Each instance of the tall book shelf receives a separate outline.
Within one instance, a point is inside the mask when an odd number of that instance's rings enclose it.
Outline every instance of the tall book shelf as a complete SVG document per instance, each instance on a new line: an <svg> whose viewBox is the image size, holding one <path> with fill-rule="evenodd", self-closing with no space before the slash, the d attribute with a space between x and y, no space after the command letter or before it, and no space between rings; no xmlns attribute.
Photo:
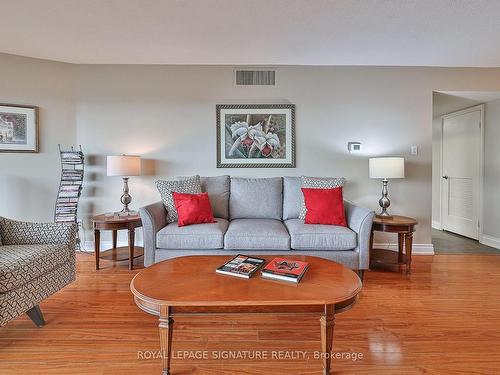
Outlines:
<svg viewBox="0 0 500 375"><path fill-rule="evenodd" d="M56 201L54 217L55 222L64 223L78 223L77 218L78 204L82 189L84 174L84 155L80 145L78 151L71 147L71 149L63 149L59 146L61 165L61 178Z"/></svg>

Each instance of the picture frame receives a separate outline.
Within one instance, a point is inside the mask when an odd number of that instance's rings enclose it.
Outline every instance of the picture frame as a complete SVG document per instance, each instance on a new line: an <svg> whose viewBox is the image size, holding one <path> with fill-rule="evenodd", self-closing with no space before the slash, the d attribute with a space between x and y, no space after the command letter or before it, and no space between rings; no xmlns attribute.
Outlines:
<svg viewBox="0 0 500 375"><path fill-rule="evenodd" d="M295 147L295 104L220 104L216 106L217 132L217 168L296 168Z"/></svg>
<svg viewBox="0 0 500 375"><path fill-rule="evenodd" d="M0 152L21 153L38 153L39 151L38 107L26 105L0 104Z"/></svg>

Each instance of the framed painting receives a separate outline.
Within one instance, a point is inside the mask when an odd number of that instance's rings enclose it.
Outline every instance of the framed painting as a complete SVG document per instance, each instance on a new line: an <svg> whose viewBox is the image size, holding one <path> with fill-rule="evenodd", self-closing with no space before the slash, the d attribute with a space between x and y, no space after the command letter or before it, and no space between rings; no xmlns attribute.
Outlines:
<svg viewBox="0 0 500 375"><path fill-rule="evenodd" d="M38 107L20 105L0 104L0 152L38 152Z"/></svg>
<svg viewBox="0 0 500 375"><path fill-rule="evenodd" d="M295 104L243 105L231 104L231 105L216 105L217 121L217 168L295 168Z"/></svg>

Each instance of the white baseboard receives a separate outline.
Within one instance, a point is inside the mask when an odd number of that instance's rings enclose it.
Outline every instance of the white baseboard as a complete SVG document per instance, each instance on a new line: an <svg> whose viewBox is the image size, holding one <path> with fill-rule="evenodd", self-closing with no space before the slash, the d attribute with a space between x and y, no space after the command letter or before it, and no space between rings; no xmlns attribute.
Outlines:
<svg viewBox="0 0 500 375"><path fill-rule="evenodd" d="M442 227L440 222L438 221L433 220L432 223L432 228L439 230L442 230Z"/></svg>
<svg viewBox="0 0 500 375"><path fill-rule="evenodd" d="M434 248L433 244L413 244L412 249L412 255L435 255ZM375 243L374 248L388 249L389 250L394 251L398 251L398 244L396 243Z"/></svg>
<svg viewBox="0 0 500 375"><path fill-rule="evenodd" d="M94 252L94 241L88 241L88 240L83 242L83 248L85 251ZM112 241L101 241L100 244L100 250L103 251L112 247ZM118 241L117 243L117 247L128 246L128 242L126 241ZM135 244L137 246L143 246L143 245L142 241L136 239Z"/></svg>
<svg viewBox="0 0 500 375"><path fill-rule="evenodd" d="M413 248L412 255L434 255L434 249L433 244L413 244ZM394 243L378 243L373 245L376 248L383 248L388 249L394 251L398 251L398 244ZM86 241L83 243L85 251L94 251L94 241ZM108 249L112 247L112 241L101 241L100 246L101 250ZM118 241L117 246L128 246L128 243L125 241ZM499 238L494 240L498 241L496 246L490 245L485 243L486 245L495 247L499 246L500 249L500 242ZM136 246L143 246L142 241L136 241Z"/></svg>
<svg viewBox="0 0 500 375"><path fill-rule="evenodd" d="M500 249L500 238L498 238L482 234L480 237L480 241L479 242L487 246L493 247L499 249Z"/></svg>

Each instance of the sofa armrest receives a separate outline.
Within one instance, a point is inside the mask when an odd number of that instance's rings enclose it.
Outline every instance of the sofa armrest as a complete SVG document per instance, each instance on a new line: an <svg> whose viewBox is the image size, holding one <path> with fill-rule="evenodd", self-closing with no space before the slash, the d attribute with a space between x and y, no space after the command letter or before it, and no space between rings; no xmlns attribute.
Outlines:
<svg viewBox="0 0 500 375"><path fill-rule="evenodd" d="M359 269L362 270L369 268L370 239L373 220L375 214L374 211L358 206L349 201L344 201L347 223L349 228L357 233L357 247L355 250L359 252Z"/></svg>
<svg viewBox="0 0 500 375"><path fill-rule="evenodd" d="M167 219L166 221L167 211L162 201L139 208L139 213L141 217L143 232L144 260L144 265L147 267L155 263L155 254L157 246L156 243L156 235L158 231L167 225Z"/></svg>
<svg viewBox="0 0 500 375"><path fill-rule="evenodd" d="M67 245L73 249L76 248L77 230L76 224L72 223L39 223L23 222L0 217L0 233L3 245L19 245L42 244L62 244Z"/></svg>

